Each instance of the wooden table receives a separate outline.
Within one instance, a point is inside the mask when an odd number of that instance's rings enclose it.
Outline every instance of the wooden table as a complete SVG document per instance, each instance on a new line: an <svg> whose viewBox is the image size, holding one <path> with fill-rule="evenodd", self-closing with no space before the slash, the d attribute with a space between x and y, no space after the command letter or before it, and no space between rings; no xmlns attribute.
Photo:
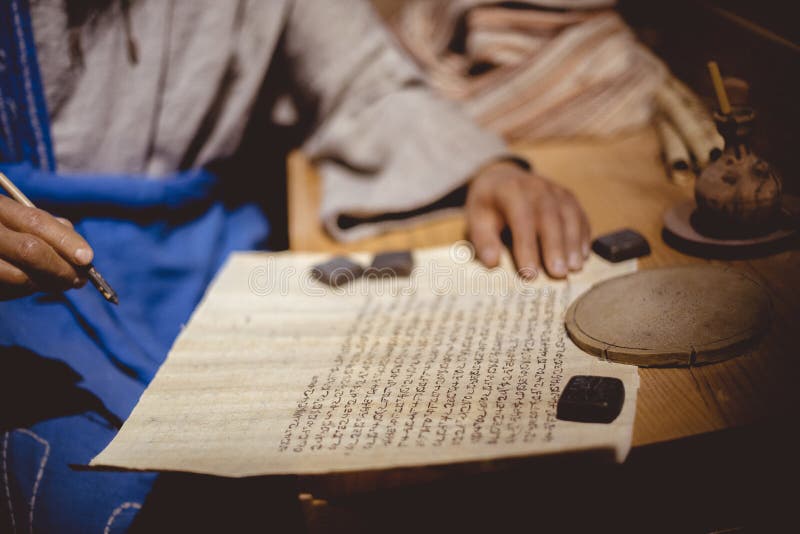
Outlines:
<svg viewBox="0 0 800 534"><path fill-rule="evenodd" d="M633 439L634 453L638 447L764 421L770 414L792 405L793 388L788 383L797 368L791 359L797 356L793 326L800 317L800 252L795 248L760 259L727 262L759 279L771 292L776 312L771 331L755 350L725 362L689 368L642 369ZM674 184L669 180L659 158L659 146L653 130L645 130L613 140L556 142L519 145L513 149L531 160L539 172L570 188L582 202L591 220L593 236L630 226L645 235L651 244L653 254L641 260L641 269L710 261L685 255L667 246L662 239L662 215L668 207L692 194L691 190ZM317 175L300 154L293 154L289 161L289 229L291 250L339 252L361 250L373 251L442 245L464 238L465 225L462 217L452 217L418 227L348 244L336 243L323 232L318 220L319 188Z"/></svg>
<svg viewBox="0 0 800 534"><path fill-rule="evenodd" d="M760 259L728 262L754 276L770 289L776 311L772 331L755 351L722 363L688 368L642 369L633 441L635 446L674 439L755 422L764 417L772 405L788 402L782 395L781 380L789 370L796 350L792 341L792 325L800 316L800 252L795 249ZM631 227L645 235L651 244L652 254L640 261L641 268L710 262L683 254L667 246L661 237L663 212L671 205L691 195L691 191L669 182L659 158L657 138L650 129L626 137L607 141L552 142L514 146L515 150L533 161L539 172L570 188L580 200L589 215L594 236L623 227ZM317 175L301 155L295 152L289 160L289 229L291 250L340 252L360 250L375 251L449 244L464 237L465 225L462 217L451 217L406 230L347 244L337 243L325 234L318 220L319 191Z"/></svg>

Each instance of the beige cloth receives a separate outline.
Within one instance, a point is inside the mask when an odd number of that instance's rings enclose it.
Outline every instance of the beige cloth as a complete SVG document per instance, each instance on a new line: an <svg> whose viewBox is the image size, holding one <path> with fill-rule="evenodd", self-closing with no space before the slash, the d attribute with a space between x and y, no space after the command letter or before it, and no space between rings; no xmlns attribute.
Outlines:
<svg viewBox="0 0 800 534"><path fill-rule="evenodd" d="M139 0L131 3L131 24L141 60L135 65L128 60L122 15L117 2L82 27L83 67L70 58L63 0L33 0L33 23L51 118L58 170L142 174L155 179L182 168L203 166L233 154L242 141L247 122L264 91L285 85L285 78L267 76L279 58L289 62L291 77L287 89L315 113L303 149L321 169L324 193L320 215L329 231L337 238L350 239L379 232L380 225L361 225L345 230L335 224L340 215L363 217L422 208L462 185L482 165L507 152L500 138L481 130L453 104L429 92L419 71L397 48L367 3L359 0L318 1L314 0ZM262 170L266 181L273 172L269 168Z"/></svg>
<svg viewBox="0 0 800 534"><path fill-rule="evenodd" d="M465 110L485 126L511 140L561 137L610 135L642 126L650 120L654 107L654 96L667 74L666 68L653 54L639 44L623 20L609 8L614 1L525 0L516 4L526 5L527 9L512 8L485 0L411 0L397 18L393 26L402 42L428 73L434 86L443 94L462 103ZM465 34L462 51L453 45L463 27Z"/></svg>

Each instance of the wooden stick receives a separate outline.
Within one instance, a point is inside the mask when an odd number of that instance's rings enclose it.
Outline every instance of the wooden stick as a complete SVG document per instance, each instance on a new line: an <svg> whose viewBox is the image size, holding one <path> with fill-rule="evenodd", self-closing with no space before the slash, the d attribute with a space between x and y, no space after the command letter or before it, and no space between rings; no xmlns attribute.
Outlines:
<svg viewBox="0 0 800 534"><path fill-rule="evenodd" d="M35 206L16 186L6 175L0 172L0 186L7 192L9 196L17 202L27 207L33 208Z"/></svg>
<svg viewBox="0 0 800 534"><path fill-rule="evenodd" d="M654 122L655 127L660 140L665 160L669 167L674 170L685 170L689 168L690 158L689 152L680 135L673 125L662 115L656 115Z"/></svg>
<svg viewBox="0 0 800 534"><path fill-rule="evenodd" d="M724 114L728 115L731 111L731 108L718 65L715 61L708 61L708 69L710 73L716 94L720 107L720 111Z"/></svg>
<svg viewBox="0 0 800 534"><path fill-rule="evenodd" d="M724 141L717 131L711 118L703 105L690 89L671 76L656 93L656 103L659 110L677 131L683 139L684 143L696 159L698 164L701 168L706 166L724 146Z"/></svg>
<svg viewBox="0 0 800 534"><path fill-rule="evenodd" d="M715 160L722 152L724 148L724 139L718 131L709 109L691 89L681 81L673 76L668 79L667 85L677 94L681 104L689 111L696 122L698 128L702 131L702 135L707 141L709 145L707 150L710 159ZM693 146L689 144L690 152L693 152ZM704 166L707 162L700 164Z"/></svg>

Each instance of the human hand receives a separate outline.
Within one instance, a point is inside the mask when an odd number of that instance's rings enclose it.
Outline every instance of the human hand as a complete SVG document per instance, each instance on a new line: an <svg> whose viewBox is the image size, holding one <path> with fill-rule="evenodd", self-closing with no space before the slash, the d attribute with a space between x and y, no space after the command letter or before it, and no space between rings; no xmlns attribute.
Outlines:
<svg viewBox="0 0 800 534"><path fill-rule="evenodd" d="M512 253L520 274L526 278L535 278L543 264L550 277L563 278L570 271L580 270L590 251L590 227L585 213L571 192L534 173L526 171L515 163L502 161L490 164L477 173L469 185L466 203L466 212L469 237L476 249L478 257L487 267L497 266L502 248L501 233L506 226L511 229L513 244Z"/></svg>
<svg viewBox="0 0 800 534"><path fill-rule="evenodd" d="M69 221L55 217L42 210L24 206L0 194L0 301L22 297L39 291L58 292L83 286L86 282L86 273L84 268L90 264L93 258L93 251L83 238L75 232Z"/></svg>

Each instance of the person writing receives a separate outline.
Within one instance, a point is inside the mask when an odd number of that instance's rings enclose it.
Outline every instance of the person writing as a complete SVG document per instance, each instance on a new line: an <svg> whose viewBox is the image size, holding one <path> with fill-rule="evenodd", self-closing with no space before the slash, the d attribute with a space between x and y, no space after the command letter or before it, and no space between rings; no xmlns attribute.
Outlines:
<svg viewBox="0 0 800 534"><path fill-rule="evenodd" d="M501 139L477 127L454 105L430 92L422 75L393 42L368 4L359 0L317 1L109 0L11 0L0 5L0 169L39 207L30 209L0 194L0 364L19 353L65 362L82 377L81 387L100 401L105 410L124 419L155 372L218 268L231 251L264 248L277 221L265 208L285 201L254 194L281 177L281 166L295 136L322 176L321 221L336 239L354 240L435 215L438 208L464 202L469 234L480 260L490 268L498 264L502 248L501 233L508 226L513 239L512 254L521 275L562 277L581 268L589 250L589 221L572 194L514 159ZM1 436L7 500L0 507L0 523L18 530L100 532L110 524L121 530L133 521L157 476L144 473L97 473L71 470L70 465L87 463L115 434L109 419L80 409L39 418L26 427L4 425ZM119 293L120 307L109 304L96 291L76 290L86 284L86 267L93 262Z"/></svg>

